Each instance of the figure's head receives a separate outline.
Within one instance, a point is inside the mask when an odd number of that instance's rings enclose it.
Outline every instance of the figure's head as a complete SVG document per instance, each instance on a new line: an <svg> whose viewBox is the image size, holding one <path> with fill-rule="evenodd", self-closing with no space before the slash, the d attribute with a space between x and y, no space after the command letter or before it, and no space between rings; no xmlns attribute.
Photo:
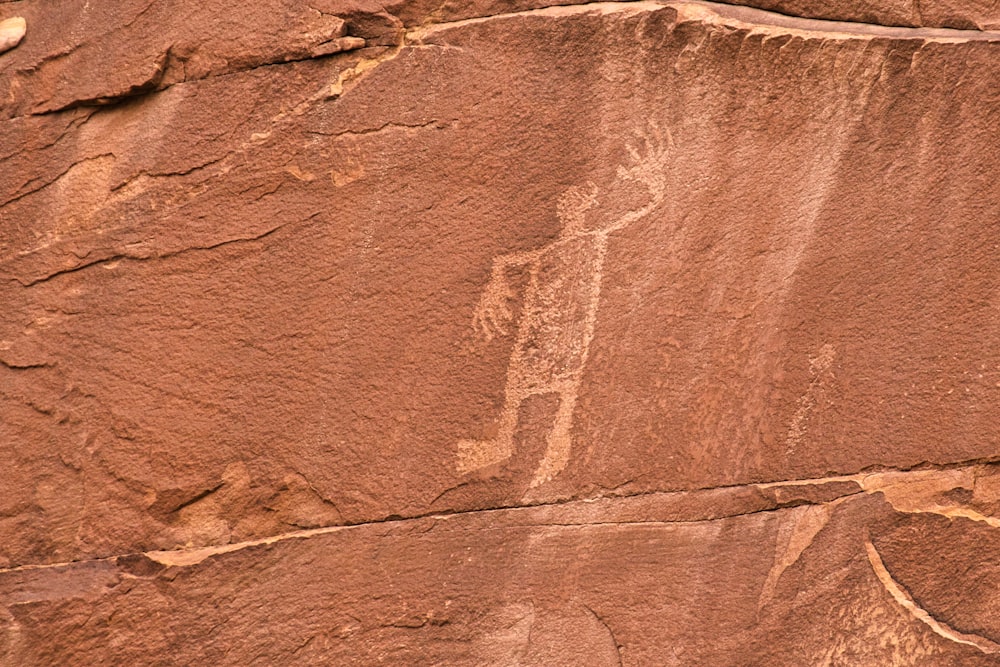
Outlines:
<svg viewBox="0 0 1000 667"><path fill-rule="evenodd" d="M559 198L557 205L557 214L562 225L561 236L570 236L583 230L585 226L586 212L596 205L598 189L594 183L589 182L584 186L574 186L567 189Z"/></svg>

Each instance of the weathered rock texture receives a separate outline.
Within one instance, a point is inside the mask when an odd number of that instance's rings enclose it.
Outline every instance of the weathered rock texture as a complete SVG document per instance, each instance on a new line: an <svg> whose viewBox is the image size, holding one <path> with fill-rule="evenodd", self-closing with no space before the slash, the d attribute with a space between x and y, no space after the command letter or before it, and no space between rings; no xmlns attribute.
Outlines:
<svg viewBox="0 0 1000 667"><path fill-rule="evenodd" d="M982 2L761 4L788 15L704 2L629 2L542 7L546 3L324 2L24 2L0 3L0 17L25 16L28 34L0 59L0 305L0 461L0 664L1000 665L1000 467L1000 253L999 34L1000 7Z"/></svg>
<svg viewBox="0 0 1000 667"><path fill-rule="evenodd" d="M0 21L0 54L17 46L23 38L26 32L26 23L23 17L11 17Z"/></svg>

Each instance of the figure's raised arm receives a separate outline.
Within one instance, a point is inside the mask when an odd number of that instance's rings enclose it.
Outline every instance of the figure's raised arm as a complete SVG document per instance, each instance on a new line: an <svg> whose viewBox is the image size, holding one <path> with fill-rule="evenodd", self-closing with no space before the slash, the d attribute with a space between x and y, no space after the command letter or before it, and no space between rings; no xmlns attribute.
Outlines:
<svg viewBox="0 0 1000 667"><path fill-rule="evenodd" d="M626 143L626 149L629 155L628 163L618 166L617 177L623 181L631 181L643 186L648 192L649 198L641 207L629 210L607 228L609 232L621 229L649 214L662 203L666 193L666 177L664 171L669 151L674 143L668 129L665 133L652 121L647 130L638 134L636 142Z"/></svg>

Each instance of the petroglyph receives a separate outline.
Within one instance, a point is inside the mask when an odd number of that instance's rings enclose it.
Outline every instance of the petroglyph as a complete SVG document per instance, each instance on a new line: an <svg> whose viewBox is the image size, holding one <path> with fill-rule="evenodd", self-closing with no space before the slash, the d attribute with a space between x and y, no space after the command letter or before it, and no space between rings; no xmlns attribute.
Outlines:
<svg viewBox="0 0 1000 667"><path fill-rule="evenodd" d="M463 440L458 443L458 471L466 473L506 461L513 453L519 408L528 397L554 394L560 401L547 438L545 453L530 483L532 488L552 479L566 467L571 453L571 433L577 396L594 332L610 235L648 216L663 202L666 186L663 167L672 138L652 124L648 131L638 134L636 142L626 145L630 160L617 168L616 184L632 184L644 191L641 205L609 219L600 215L600 191L594 183L568 188L557 201L557 215L562 227L556 240L541 248L499 256L493 262L491 276L473 316L473 327L488 340L509 334L514 315L509 303L515 298L508 276L510 270L519 268L528 272L508 370L496 436L479 440Z"/></svg>
<svg viewBox="0 0 1000 667"><path fill-rule="evenodd" d="M798 399L799 406L791 421L786 438L786 451L789 455L798 447L807 431L807 421L816 404L816 396L822 387L825 374L829 371L835 358L836 352L832 345L826 344L820 348L817 356L809 358L809 370L811 377L810 383L804 394Z"/></svg>
<svg viewBox="0 0 1000 667"><path fill-rule="evenodd" d="M335 187L340 188L365 177L365 169L362 159L361 152L356 145L351 144L336 151L334 155L336 167L330 171L330 178Z"/></svg>

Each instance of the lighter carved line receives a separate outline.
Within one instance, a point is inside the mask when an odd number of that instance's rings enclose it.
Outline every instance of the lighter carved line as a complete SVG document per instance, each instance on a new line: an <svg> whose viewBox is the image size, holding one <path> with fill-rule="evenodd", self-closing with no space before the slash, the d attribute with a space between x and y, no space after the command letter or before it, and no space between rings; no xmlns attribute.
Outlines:
<svg viewBox="0 0 1000 667"><path fill-rule="evenodd" d="M513 455L520 406L530 397L553 395L560 401L547 437L546 450L528 488L538 487L559 475L570 461L574 411L596 326L606 259L611 235L649 216L665 200L666 182L663 172L673 141L668 129L664 134L652 121L648 130L637 132L636 142L625 145L631 159L618 168L616 183L633 182L649 193L641 205L609 220L600 215L598 203L599 188L593 183L569 188L559 199L556 212L562 226L558 237L543 247L494 257L491 276L473 316L472 326L486 341L513 333L515 339L509 359L504 390L504 402L497 417L497 433L481 439L462 439L457 446L457 470L464 475L505 461ZM508 303L515 297L506 272L516 267L527 271L528 279L516 328L511 331L514 314ZM588 226L588 214L597 217Z"/></svg>

